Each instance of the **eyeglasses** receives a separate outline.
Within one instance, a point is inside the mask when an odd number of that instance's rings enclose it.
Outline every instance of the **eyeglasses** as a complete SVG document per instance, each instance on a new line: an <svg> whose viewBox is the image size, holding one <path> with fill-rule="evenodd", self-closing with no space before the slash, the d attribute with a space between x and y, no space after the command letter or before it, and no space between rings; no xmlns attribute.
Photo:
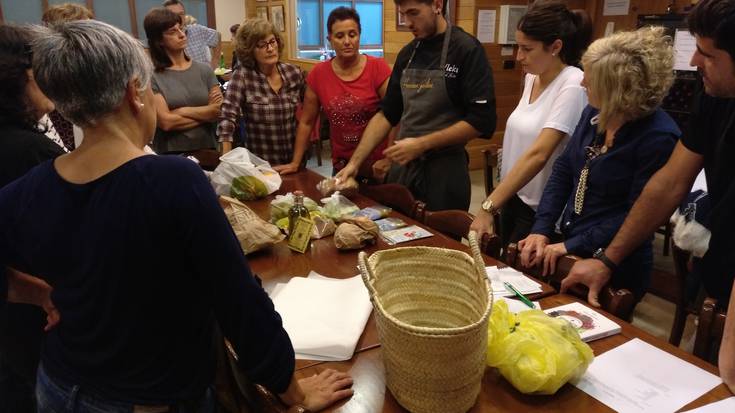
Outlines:
<svg viewBox="0 0 735 413"><path fill-rule="evenodd" d="M278 39L274 38L267 42L263 41L256 44L257 49L267 49L269 46L275 49L276 48L278 47Z"/></svg>

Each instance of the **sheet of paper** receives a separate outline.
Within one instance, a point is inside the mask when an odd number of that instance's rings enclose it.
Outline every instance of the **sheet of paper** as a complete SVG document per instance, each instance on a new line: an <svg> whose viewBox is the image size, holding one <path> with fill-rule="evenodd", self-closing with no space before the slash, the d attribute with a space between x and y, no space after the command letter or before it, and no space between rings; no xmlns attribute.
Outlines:
<svg viewBox="0 0 735 413"><path fill-rule="evenodd" d="M478 15L477 38L482 43L495 43L496 19L496 10L479 10Z"/></svg>
<svg viewBox="0 0 735 413"><path fill-rule="evenodd" d="M504 301L507 303L509 311L515 313L519 313L525 311L531 310L532 309L518 299L514 299L510 297L494 296L494 302L499 300ZM538 301L533 301L534 307L536 309L541 309L540 305Z"/></svg>
<svg viewBox="0 0 735 413"><path fill-rule="evenodd" d="M697 408L688 411L683 413L730 413L735 412L735 397L731 397Z"/></svg>
<svg viewBox="0 0 735 413"><path fill-rule="evenodd" d="M720 378L706 371L636 338L609 351L596 358L576 386L609 407L619 412L674 412L707 392L721 383Z"/></svg>
<svg viewBox="0 0 735 413"><path fill-rule="evenodd" d="M630 0L604 0L603 11L603 16L608 16L627 15L629 10Z"/></svg>
<svg viewBox="0 0 735 413"><path fill-rule="evenodd" d="M615 23L611 21L612 22L607 22L604 33L605 38L606 37L612 34L613 34L614 30Z"/></svg>
<svg viewBox="0 0 735 413"><path fill-rule="evenodd" d="M675 36L674 45L675 57L674 70L693 71L697 71L696 67L690 65L691 59L696 49L696 39L688 30L685 29L681 30L677 30Z"/></svg>
<svg viewBox="0 0 735 413"><path fill-rule="evenodd" d="M278 288L277 294L271 296L276 309L282 317L284 327L291 339L298 358L336 360L346 360L351 358L358 340L364 328L372 309L368 293L360 276L342 280L326 279L322 276L311 274L309 278L296 276L283 286Z"/></svg>
<svg viewBox="0 0 735 413"><path fill-rule="evenodd" d="M488 266L486 270L487 275L491 282L492 290L493 294L497 296L514 296L513 292L507 290L504 283L508 282L522 294L542 293L541 284L533 280L522 273L510 267L498 268L495 266Z"/></svg>

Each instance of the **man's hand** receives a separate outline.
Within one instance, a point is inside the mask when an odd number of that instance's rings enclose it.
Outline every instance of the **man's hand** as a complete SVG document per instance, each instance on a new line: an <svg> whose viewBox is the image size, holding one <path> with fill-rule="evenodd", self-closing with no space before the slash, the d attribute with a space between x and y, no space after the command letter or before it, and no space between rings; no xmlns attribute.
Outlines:
<svg viewBox="0 0 735 413"><path fill-rule="evenodd" d="M518 243L518 248L520 252L521 264L525 267L531 267L543 263L545 248L549 242L549 238L540 234L530 234L530 235Z"/></svg>
<svg viewBox="0 0 735 413"><path fill-rule="evenodd" d="M374 162L372 166L373 178L380 182L384 181L386 176L389 171L392 164L390 160L384 158Z"/></svg>
<svg viewBox="0 0 735 413"><path fill-rule="evenodd" d="M484 210L480 209L477 214L470 227L470 231L474 230L477 234L477 240L482 240L485 234L491 235L495 234L494 227L494 218L491 214Z"/></svg>
<svg viewBox="0 0 735 413"><path fill-rule="evenodd" d="M299 164L288 163L290 164L277 165L272 168L277 172L282 175L292 174L298 172L299 168Z"/></svg>
<svg viewBox="0 0 735 413"><path fill-rule="evenodd" d="M355 178L359 169L349 161L346 166L338 172L335 176L337 181L337 185L343 184L348 181L348 178Z"/></svg>
<svg viewBox="0 0 735 413"><path fill-rule="evenodd" d="M599 298L599 294L602 289L609 281L611 277L611 271L603 262L597 259L585 259L574 264L567 277L561 282L561 293L564 293L576 284L582 284L588 287L588 303L595 307L600 307Z"/></svg>
<svg viewBox="0 0 735 413"><path fill-rule="evenodd" d="M383 151L384 155L391 161L395 162L403 166L422 155L426 150L422 138L404 138L395 142L394 144Z"/></svg>
<svg viewBox="0 0 735 413"><path fill-rule="evenodd" d="M546 246L544 250L544 259L542 276L546 277L555 274L556 265L558 258L568 253L563 241L559 243L551 244Z"/></svg>

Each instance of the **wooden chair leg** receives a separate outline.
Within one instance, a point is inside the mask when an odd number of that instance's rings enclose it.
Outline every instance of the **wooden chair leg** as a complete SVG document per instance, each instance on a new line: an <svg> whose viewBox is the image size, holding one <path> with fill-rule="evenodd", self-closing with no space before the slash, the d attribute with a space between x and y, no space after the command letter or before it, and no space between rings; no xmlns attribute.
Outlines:
<svg viewBox="0 0 735 413"><path fill-rule="evenodd" d="M675 316L669 338L669 343L675 346L679 346L681 341L688 314L685 305L677 305L675 312Z"/></svg>
<svg viewBox="0 0 735 413"><path fill-rule="evenodd" d="M317 139L315 143L316 151L317 162L318 166L322 167L322 160L321 156L322 152L322 142L320 137L319 139Z"/></svg>
<svg viewBox="0 0 735 413"><path fill-rule="evenodd" d="M672 224L669 222L665 225L664 238L663 256L668 256L670 252L670 247L673 228Z"/></svg>

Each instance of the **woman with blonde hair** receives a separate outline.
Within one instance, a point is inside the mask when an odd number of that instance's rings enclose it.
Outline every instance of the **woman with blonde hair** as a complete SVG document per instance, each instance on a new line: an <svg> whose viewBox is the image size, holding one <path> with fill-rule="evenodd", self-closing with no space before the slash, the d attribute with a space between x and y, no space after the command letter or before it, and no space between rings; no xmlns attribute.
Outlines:
<svg viewBox="0 0 735 413"><path fill-rule="evenodd" d="M281 62L280 57L284 44L278 32L270 22L260 19L247 19L238 29L236 35L236 52L240 66L233 74L226 92L220 115L220 121L217 132L224 153L232 149L233 134L240 116L244 119L247 148L254 154L264 159L273 165L287 164L291 161L294 149L294 141L296 133L296 109L303 95L305 83L303 73L299 67L288 63Z"/></svg>
<svg viewBox="0 0 735 413"><path fill-rule="evenodd" d="M604 249L621 226L630 209L650 177L667 161L681 133L673 120L659 107L673 81L673 54L670 37L665 36L662 28L644 28L636 31L618 33L595 41L583 56L584 78L582 85L586 87L589 103L566 149L556 161L540 202L530 236L519 242L523 265L543 264L543 274L553 274L558 257L567 253L600 259L613 270L612 285L617 288L628 288L640 299L645 292L652 267L652 248L650 239L616 267L604 254ZM551 239L558 238L554 229L561 215L561 242L550 243Z"/></svg>

